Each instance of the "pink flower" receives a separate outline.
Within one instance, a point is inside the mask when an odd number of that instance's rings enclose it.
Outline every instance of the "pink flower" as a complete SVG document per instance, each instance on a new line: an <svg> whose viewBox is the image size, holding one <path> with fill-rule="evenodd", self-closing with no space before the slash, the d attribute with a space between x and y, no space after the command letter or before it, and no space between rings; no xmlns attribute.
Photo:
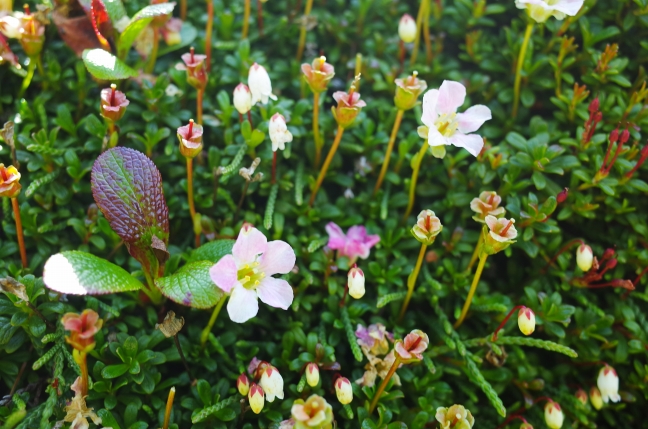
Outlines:
<svg viewBox="0 0 648 429"><path fill-rule="evenodd" d="M293 291L291 286L284 280L271 277L276 274L285 274L291 271L295 264L296 258L293 248L287 243L280 240L268 242L266 237L258 230L247 223L241 230L232 251L232 255L227 255L220 259L210 270L210 275L215 284L230 296L227 307L228 313L233 322L242 323L255 316L258 312L258 299L271 306L287 310L293 302Z"/></svg>
<svg viewBox="0 0 648 429"><path fill-rule="evenodd" d="M116 85L112 84L110 88L103 88L100 95L101 99L101 116L114 122L120 119L124 114L129 103L129 101L123 92L116 90Z"/></svg>
<svg viewBox="0 0 648 429"><path fill-rule="evenodd" d="M86 309L81 314L71 313L67 313L60 319L66 331L70 331L70 335L66 336L66 340L74 348L80 351L88 351L93 349L95 343L94 336L102 326L103 322L95 311L90 309Z"/></svg>
<svg viewBox="0 0 648 429"><path fill-rule="evenodd" d="M387 340L393 341L393 334L386 331L386 327L382 324L379 323L370 325L366 328L360 324L358 324L355 333L358 345L368 348L373 354L378 355L386 354L389 349L389 344Z"/></svg>
<svg viewBox="0 0 648 429"><path fill-rule="evenodd" d="M414 330L405 337L404 341L397 341L394 348L399 357L404 360L422 360L423 358L422 353L428 348L429 340L427 334L419 330Z"/></svg>
<svg viewBox="0 0 648 429"><path fill-rule="evenodd" d="M339 256L348 256L352 263L359 257L365 260L369 255L370 249L380 241L379 235L367 235L365 227L357 225L349 228L346 235L337 224L331 222L326 226L326 230L329 236L329 240L327 246L331 249L338 251Z"/></svg>
<svg viewBox="0 0 648 429"><path fill-rule="evenodd" d="M429 146L453 145L467 149L473 156L477 156L483 147L483 140L481 136L474 134L468 134L479 129L484 122L492 118L490 109L482 105L476 105L471 107L463 113L456 113L457 109L465 102L466 88L461 83L453 81L444 81L439 89L432 89L425 94L423 100L423 111L421 120L428 129L419 128L419 134L423 138L427 138Z"/></svg>

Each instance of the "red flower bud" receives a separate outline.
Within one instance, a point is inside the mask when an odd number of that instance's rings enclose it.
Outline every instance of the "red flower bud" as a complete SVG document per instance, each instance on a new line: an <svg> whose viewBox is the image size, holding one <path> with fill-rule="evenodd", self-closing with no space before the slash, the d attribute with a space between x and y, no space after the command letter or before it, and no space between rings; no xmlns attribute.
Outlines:
<svg viewBox="0 0 648 429"><path fill-rule="evenodd" d="M564 202L568 197L568 188L565 187L557 196L556 199L558 204L560 204Z"/></svg>
<svg viewBox="0 0 648 429"><path fill-rule="evenodd" d="M590 104L588 108L588 111L592 114L596 113L599 109L600 105L600 102L598 97L596 97Z"/></svg>

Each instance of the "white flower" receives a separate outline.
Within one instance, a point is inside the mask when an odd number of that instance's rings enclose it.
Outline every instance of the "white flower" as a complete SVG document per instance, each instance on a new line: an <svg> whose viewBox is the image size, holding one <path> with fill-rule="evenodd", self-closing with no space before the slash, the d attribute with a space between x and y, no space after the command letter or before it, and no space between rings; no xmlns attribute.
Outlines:
<svg viewBox="0 0 648 429"><path fill-rule="evenodd" d="M564 419L564 415L559 404L550 400L546 405L544 411L545 417L545 421L547 425L550 429L561 429Z"/></svg>
<svg viewBox="0 0 648 429"><path fill-rule="evenodd" d="M234 106L238 112L242 115L246 114L247 112L251 110L253 104L252 101L252 95L250 90L247 85L241 83L234 89L233 96L233 102Z"/></svg>
<svg viewBox="0 0 648 429"><path fill-rule="evenodd" d="M336 380L335 385L335 389L337 398L340 403L344 405L351 403L353 399L353 393L351 384L349 380L345 377L341 377Z"/></svg>
<svg viewBox="0 0 648 429"><path fill-rule="evenodd" d="M521 332L525 335L530 335L534 332L536 323L535 316L534 312L530 308L524 307L519 310L518 315L518 326Z"/></svg>
<svg viewBox="0 0 648 429"><path fill-rule="evenodd" d="M592 268L593 262L593 254L592 250L590 246L585 244L581 244L577 249L576 260L578 267L584 272L588 272Z"/></svg>
<svg viewBox="0 0 648 429"><path fill-rule="evenodd" d="M516 0L515 3L516 7L520 9L527 9L529 16L538 23L543 23L552 15L559 20L563 20L566 15L575 16L583 6L584 0Z"/></svg>
<svg viewBox="0 0 648 429"><path fill-rule="evenodd" d="M9 38L21 39L22 35L22 23L20 18L22 17L22 13L18 12L13 15L8 15L0 18L0 32Z"/></svg>
<svg viewBox="0 0 648 429"><path fill-rule="evenodd" d="M276 112L272 117L269 122L269 128L268 132L272 143L272 149L275 153L278 149L283 151L285 148L285 143L291 142L293 138L292 134L290 132L287 128L286 122L284 116Z"/></svg>
<svg viewBox="0 0 648 429"><path fill-rule="evenodd" d="M283 399L284 395L283 388L284 384L283 379L277 369L271 365L267 365L264 369L260 379L259 384L265 393L266 400L269 402L273 402L275 398Z"/></svg>
<svg viewBox="0 0 648 429"><path fill-rule="evenodd" d="M619 387L619 379L615 370L611 366L607 365L600 370L597 381L597 385L600 391L602 399L606 404L610 400L613 402L619 402L621 398L618 393Z"/></svg>
<svg viewBox="0 0 648 429"><path fill-rule="evenodd" d="M276 96L272 94L272 87L269 75L268 74L264 67L254 63L249 70L248 81L249 88L252 94L252 106L258 102L264 104L268 104L268 99L277 100Z"/></svg>
<svg viewBox="0 0 648 429"><path fill-rule="evenodd" d="M423 111L421 120L427 128L427 132L419 127L419 135L428 139L429 146L453 145L467 149L472 155L477 156L483 147L483 138L475 134L467 134L478 130L484 122L492 118L490 109L482 105L472 106L463 113L455 113L464 102L466 94L466 89L461 83L453 81L444 81L439 89L432 89L425 94L423 100Z"/></svg>
<svg viewBox="0 0 648 429"><path fill-rule="evenodd" d="M399 36L404 43L410 43L414 41L416 37L417 32L417 28L416 21L408 14L404 14L399 22L398 30Z"/></svg>
<svg viewBox="0 0 648 429"><path fill-rule="evenodd" d="M356 299L359 299L363 297L365 293L365 278L364 274L362 270L355 265L348 273L348 281L349 295Z"/></svg>

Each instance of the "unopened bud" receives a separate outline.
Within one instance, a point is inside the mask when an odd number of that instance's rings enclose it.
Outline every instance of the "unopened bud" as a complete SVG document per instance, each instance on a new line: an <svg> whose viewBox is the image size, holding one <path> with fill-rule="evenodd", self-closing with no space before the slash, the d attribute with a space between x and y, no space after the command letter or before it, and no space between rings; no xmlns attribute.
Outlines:
<svg viewBox="0 0 648 429"><path fill-rule="evenodd" d="M341 377L336 380L335 385L336 395L339 402L344 405L351 403L353 399L353 393L351 384L349 380L345 377Z"/></svg>
<svg viewBox="0 0 648 429"><path fill-rule="evenodd" d="M233 102L234 106L238 112L242 115L246 114L251 110L252 106L252 95L250 90L247 85L241 83L234 89L233 96Z"/></svg>
<svg viewBox="0 0 648 429"><path fill-rule="evenodd" d="M408 13L402 16L399 22L398 30L399 36L404 43L410 43L414 41L416 37L417 33L417 28L416 21Z"/></svg>
<svg viewBox="0 0 648 429"><path fill-rule="evenodd" d="M565 187L557 196L556 199L557 203L560 204L567 200L568 196L568 193L569 189Z"/></svg>
<svg viewBox="0 0 648 429"><path fill-rule="evenodd" d="M242 374L238 377L237 382L237 388L239 392L242 396L247 396L249 392L250 388L250 386L248 378L245 374Z"/></svg>
<svg viewBox="0 0 648 429"><path fill-rule="evenodd" d="M588 272L592 268L593 262L593 254L592 250L590 246L585 244L581 244L577 249L576 260L578 267L584 272Z"/></svg>
<svg viewBox="0 0 648 429"><path fill-rule="evenodd" d="M249 402L252 410L255 414L259 414L262 410L264 406L264 394L263 390L258 384L252 383L249 390L248 397Z"/></svg>
<svg viewBox="0 0 648 429"><path fill-rule="evenodd" d="M598 388L594 387L593 386L590 390L590 394L589 395L591 404L596 410L600 410L603 406L603 400L601 394L601 393Z"/></svg>
<svg viewBox="0 0 648 429"><path fill-rule="evenodd" d="M615 258L610 260L609 260L606 265L606 269L614 269L616 266L618 262L619 261Z"/></svg>
<svg viewBox="0 0 648 429"><path fill-rule="evenodd" d="M522 307L518 313L518 325L521 332L525 335L530 335L534 332L535 328L536 321L535 320L535 316L534 312L530 309L526 307Z"/></svg>
<svg viewBox="0 0 648 429"><path fill-rule="evenodd" d="M363 297L365 293L365 277L363 271L355 265L348 273L348 281L349 295L356 299L359 299Z"/></svg>
<svg viewBox="0 0 648 429"><path fill-rule="evenodd" d="M305 373L306 379L307 382L309 386L314 387L319 383L319 368L317 364L312 362L307 365Z"/></svg>
<svg viewBox="0 0 648 429"><path fill-rule="evenodd" d="M630 134L627 128L621 134L619 141L621 145L625 143L629 140Z"/></svg>
<svg viewBox="0 0 648 429"><path fill-rule="evenodd" d="M619 378L614 368L608 365L606 365L600 370L597 381L597 385L601 394L602 400L606 403L611 400L613 402L619 402L621 398L618 391L619 389Z"/></svg>
<svg viewBox="0 0 648 429"><path fill-rule="evenodd" d="M581 388L580 387L576 393L575 392L575 397L584 405L587 403L588 397L587 393Z"/></svg>
<svg viewBox="0 0 648 429"><path fill-rule="evenodd" d="M617 128L610 133L609 140L610 143L616 143L619 137L619 132Z"/></svg>
<svg viewBox="0 0 648 429"><path fill-rule="evenodd" d="M545 417L545 421L548 427L552 429L561 429L564 419L564 415L559 404L550 400L546 405L544 411Z"/></svg>
<svg viewBox="0 0 648 429"><path fill-rule="evenodd" d="M527 422L525 422L521 424L520 429L534 429L532 425Z"/></svg>
<svg viewBox="0 0 648 429"><path fill-rule="evenodd" d="M598 111L600 106L600 102L598 97L596 97L590 104L588 108L588 111L592 114L593 114Z"/></svg>

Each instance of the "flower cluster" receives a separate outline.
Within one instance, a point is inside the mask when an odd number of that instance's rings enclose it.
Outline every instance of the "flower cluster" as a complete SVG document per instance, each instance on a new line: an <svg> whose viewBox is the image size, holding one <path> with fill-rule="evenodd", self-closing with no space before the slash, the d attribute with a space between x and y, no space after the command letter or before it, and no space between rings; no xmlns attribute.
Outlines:
<svg viewBox="0 0 648 429"><path fill-rule="evenodd" d="M255 357L250 364L248 370L256 382L251 383L245 374L241 374L237 380L237 389L242 396L247 396L250 406L254 413L259 414L263 408L266 400L269 402L274 402L275 398L284 399L284 384L283 379L277 368L266 361L258 361Z"/></svg>
<svg viewBox="0 0 648 429"><path fill-rule="evenodd" d="M395 360L394 350L390 351L390 342L394 341L393 334L387 332L384 325L378 323L365 327L359 324L355 333L357 338L357 342L368 361L367 365L365 365L365 373L361 379L356 380L356 383L362 386L373 387L377 376L384 379ZM394 374L394 385L400 385L400 380L397 374ZM383 359L380 357L386 355Z"/></svg>

